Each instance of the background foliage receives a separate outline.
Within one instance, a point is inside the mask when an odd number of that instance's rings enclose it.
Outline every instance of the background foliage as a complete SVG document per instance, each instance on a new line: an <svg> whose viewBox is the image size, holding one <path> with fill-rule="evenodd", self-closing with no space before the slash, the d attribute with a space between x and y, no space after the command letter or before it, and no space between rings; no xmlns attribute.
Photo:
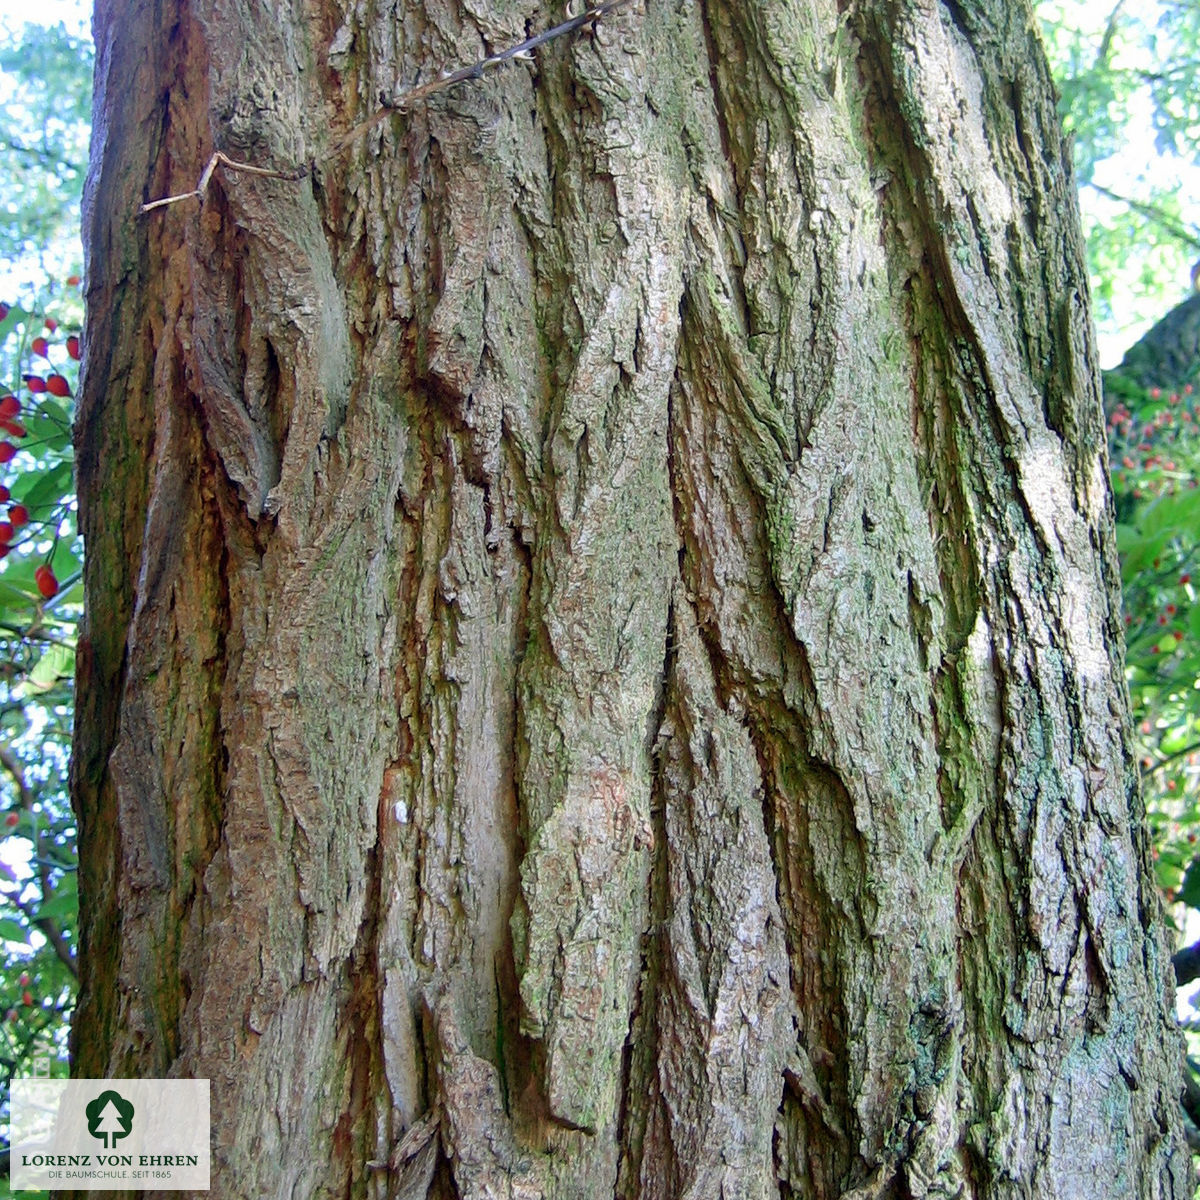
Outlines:
<svg viewBox="0 0 1200 1200"><path fill-rule="evenodd" d="M0 204L0 262L21 268L27 299L32 299L50 280L63 279L79 270L79 204L90 129L91 49L89 41L68 32L64 26L27 25L19 35L0 42L0 100L5 115L0 140L6 203Z"/></svg>
<svg viewBox="0 0 1200 1200"><path fill-rule="evenodd" d="M0 308L0 1064L0 1125L7 1125L8 1082L15 1074L66 1074L66 1034L76 988L75 937L77 918L75 827L67 792L75 640L81 600L70 428L80 349L79 204L89 133L91 62L90 42L62 26L30 26L0 37L0 175L6 183L0 213ZM7 1195L7 1144L0 1148L0 1195Z"/></svg>
<svg viewBox="0 0 1200 1200"><path fill-rule="evenodd" d="M1060 113L1073 145L1097 320L1107 363L1111 363L1190 288L1190 269L1200 258L1200 215L1190 197L1200 195L1200 16L1199 0L1114 0L1098 5L1087 0L1043 0L1035 4L1061 96Z"/></svg>

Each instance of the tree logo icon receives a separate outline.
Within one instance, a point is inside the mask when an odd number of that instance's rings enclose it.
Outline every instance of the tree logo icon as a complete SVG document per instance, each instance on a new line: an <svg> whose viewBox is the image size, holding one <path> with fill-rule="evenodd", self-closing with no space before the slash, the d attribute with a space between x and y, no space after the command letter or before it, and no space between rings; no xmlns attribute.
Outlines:
<svg viewBox="0 0 1200 1200"><path fill-rule="evenodd" d="M85 1107L89 1133L94 1137L103 1139L105 1148L111 1150L118 1139L127 1136L131 1131L135 1109L133 1104L111 1088L103 1092Z"/></svg>

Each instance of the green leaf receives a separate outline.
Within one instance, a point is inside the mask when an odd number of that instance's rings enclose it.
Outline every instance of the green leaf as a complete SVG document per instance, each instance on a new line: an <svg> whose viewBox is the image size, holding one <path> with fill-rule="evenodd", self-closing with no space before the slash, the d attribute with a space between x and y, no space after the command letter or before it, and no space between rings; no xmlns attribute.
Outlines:
<svg viewBox="0 0 1200 1200"><path fill-rule="evenodd" d="M75 652L73 646L63 643L55 643L43 652L26 680L27 688L20 690L25 694L32 692L46 692L53 688L60 679L73 677L75 665Z"/></svg>
<svg viewBox="0 0 1200 1200"><path fill-rule="evenodd" d="M1187 870L1181 887L1178 893L1178 899L1190 907L1200 908L1200 859L1195 859Z"/></svg>
<svg viewBox="0 0 1200 1200"><path fill-rule="evenodd" d="M19 443L19 448L39 455L44 452L64 453L71 448L71 436L69 419L65 421L48 417L41 411L29 413L22 422L27 430L27 437ZM42 409L49 407L41 404Z"/></svg>
<svg viewBox="0 0 1200 1200"><path fill-rule="evenodd" d="M56 920L68 919L72 921L76 918L78 910L78 898L73 887L68 891L61 891L36 909L35 920Z"/></svg>
<svg viewBox="0 0 1200 1200"><path fill-rule="evenodd" d="M21 943L28 943L28 930L18 922L10 918L0 917L0 940Z"/></svg>
<svg viewBox="0 0 1200 1200"><path fill-rule="evenodd" d="M4 576L0 576L0 611L11 611L15 609L28 609L31 597L29 586L22 586L20 579L9 578L9 572L5 571ZM30 571L28 583L32 586L32 575Z"/></svg>
<svg viewBox="0 0 1200 1200"><path fill-rule="evenodd" d="M19 305L11 305L8 313L0 323L0 342L7 338L10 333L20 324L28 322L31 318L31 314Z"/></svg>
<svg viewBox="0 0 1200 1200"><path fill-rule="evenodd" d="M1144 535L1153 537L1173 533L1193 534L1197 526L1197 517L1200 512L1200 489L1189 488L1172 494L1166 493L1150 502L1142 512L1138 523Z"/></svg>
<svg viewBox="0 0 1200 1200"><path fill-rule="evenodd" d="M14 488L14 498L28 507L35 521L48 513L43 511L62 501L72 490L73 465L68 461L59 461L43 471L32 473L22 478L21 484Z"/></svg>

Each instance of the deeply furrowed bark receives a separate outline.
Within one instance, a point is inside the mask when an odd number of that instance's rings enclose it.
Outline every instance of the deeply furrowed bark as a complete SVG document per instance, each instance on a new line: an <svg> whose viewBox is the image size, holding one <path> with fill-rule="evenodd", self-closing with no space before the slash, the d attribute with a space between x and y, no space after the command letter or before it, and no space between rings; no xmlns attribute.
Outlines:
<svg viewBox="0 0 1200 1200"><path fill-rule="evenodd" d="M89 344L78 426L80 514L89 549L74 785L81 830L82 989L74 1038L78 1074L203 1076L213 1081L214 1187L222 1196L788 1198L1190 1197L1190 1169L1179 1126L1180 1052L1129 744L1100 404L1072 187L1034 24L1023 4L650 2L611 13L584 34L380 122L344 155L328 152L386 96L515 43L559 18L524 1L396 6L316 0L99 0L96 140L87 201ZM219 171L204 198L138 215L143 201L188 190L213 149L266 169L318 164L299 181Z"/></svg>

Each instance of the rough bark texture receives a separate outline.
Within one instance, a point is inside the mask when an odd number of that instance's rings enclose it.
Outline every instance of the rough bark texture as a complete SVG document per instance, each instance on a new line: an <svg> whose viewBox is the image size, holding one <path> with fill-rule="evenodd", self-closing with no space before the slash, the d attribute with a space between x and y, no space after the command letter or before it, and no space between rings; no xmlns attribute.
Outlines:
<svg viewBox="0 0 1200 1200"><path fill-rule="evenodd" d="M210 1077L219 1196L678 1200L1189 1197L1192 1182L1179 1124L1180 1050L1128 739L1101 412L1073 193L1042 54L1024 3L648 1L377 125L339 157L327 153L387 95L512 44L562 18L528 0L99 0L95 146L87 206L89 339L77 439L89 609L81 656L75 786L82 846L83 984L74 1037L78 1074ZM213 149L266 168L320 163L299 182L220 172L205 198L138 216L143 200L189 189Z"/></svg>

